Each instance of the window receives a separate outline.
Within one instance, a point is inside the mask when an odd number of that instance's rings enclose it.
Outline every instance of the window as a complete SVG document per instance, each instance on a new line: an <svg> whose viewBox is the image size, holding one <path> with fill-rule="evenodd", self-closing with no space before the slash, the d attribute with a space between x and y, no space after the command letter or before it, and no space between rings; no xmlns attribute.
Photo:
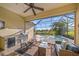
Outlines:
<svg viewBox="0 0 79 59"><path fill-rule="evenodd" d="M35 30L36 32L35 32L36 34L53 35L56 34L56 32L60 33L62 35L67 37L71 39L74 39L74 18L75 18L75 13L74 12L73 13L68 13L69 14L59 15L59 16L52 16L47 18L37 19L37 20L34 20L32 21L33 23L37 24L35 25ZM56 23L59 23L60 25L57 26L60 26L60 28L58 27L57 28L60 29L58 30L56 29L57 31L54 30L55 29L55 26L54 25L56 25ZM60 30L62 29L62 31L59 31ZM61 24L64 24L61 26ZM59 32L58 31L59 31Z"/></svg>
<svg viewBox="0 0 79 59"><path fill-rule="evenodd" d="M0 29L3 29L5 26L5 22L4 21L0 21Z"/></svg>

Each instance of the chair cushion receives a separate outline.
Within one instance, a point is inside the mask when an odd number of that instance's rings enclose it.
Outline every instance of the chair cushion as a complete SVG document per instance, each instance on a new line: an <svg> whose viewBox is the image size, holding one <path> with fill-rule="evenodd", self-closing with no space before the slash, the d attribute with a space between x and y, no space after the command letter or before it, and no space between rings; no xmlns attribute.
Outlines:
<svg viewBox="0 0 79 59"><path fill-rule="evenodd" d="M67 50L70 50L74 52L79 53L79 47L77 46L68 44L66 47Z"/></svg>
<svg viewBox="0 0 79 59"><path fill-rule="evenodd" d="M58 53L62 48L60 44L56 44L56 49Z"/></svg>

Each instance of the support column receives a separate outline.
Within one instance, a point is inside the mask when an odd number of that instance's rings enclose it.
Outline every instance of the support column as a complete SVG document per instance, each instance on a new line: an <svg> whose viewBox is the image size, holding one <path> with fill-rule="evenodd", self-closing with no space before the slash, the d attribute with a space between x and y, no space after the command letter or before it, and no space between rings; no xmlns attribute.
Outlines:
<svg viewBox="0 0 79 59"><path fill-rule="evenodd" d="M77 5L75 13L75 28L74 26L75 30L74 29L75 32L75 37L74 41L76 45L79 45L79 5Z"/></svg>
<svg viewBox="0 0 79 59"><path fill-rule="evenodd" d="M67 34L66 34L68 37L68 17L67 20Z"/></svg>

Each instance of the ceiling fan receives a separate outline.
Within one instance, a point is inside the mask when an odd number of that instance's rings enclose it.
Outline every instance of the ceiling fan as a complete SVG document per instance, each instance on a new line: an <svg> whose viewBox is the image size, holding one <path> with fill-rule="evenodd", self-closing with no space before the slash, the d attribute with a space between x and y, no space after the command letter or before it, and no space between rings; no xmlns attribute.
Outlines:
<svg viewBox="0 0 79 59"><path fill-rule="evenodd" d="M44 11L44 8L38 7L33 4L35 3L23 3L28 6L30 7L24 11L24 13L31 9L32 9L33 12L36 17L36 15L35 9L42 11Z"/></svg>

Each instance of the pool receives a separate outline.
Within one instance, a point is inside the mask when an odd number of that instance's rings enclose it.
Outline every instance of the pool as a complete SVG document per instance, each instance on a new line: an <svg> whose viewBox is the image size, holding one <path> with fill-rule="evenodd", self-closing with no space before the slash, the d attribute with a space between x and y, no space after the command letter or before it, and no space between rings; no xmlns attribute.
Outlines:
<svg viewBox="0 0 79 59"><path fill-rule="evenodd" d="M70 43L73 43L73 40L60 35L55 36L49 35L40 35L39 34L38 39L42 41L47 41L45 42L50 41L52 42L57 41L66 41Z"/></svg>

